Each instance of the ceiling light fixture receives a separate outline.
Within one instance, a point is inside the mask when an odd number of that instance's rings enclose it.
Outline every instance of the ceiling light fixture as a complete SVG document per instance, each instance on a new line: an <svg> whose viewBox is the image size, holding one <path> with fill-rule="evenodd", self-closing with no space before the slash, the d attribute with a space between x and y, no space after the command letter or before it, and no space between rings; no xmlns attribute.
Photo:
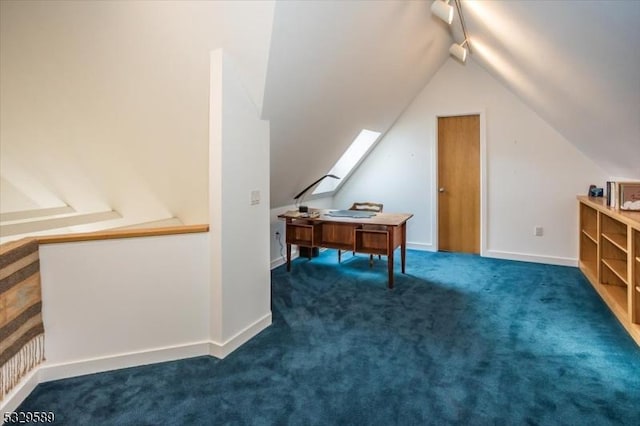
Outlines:
<svg viewBox="0 0 640 426"><path fill-rule="evenodd" d="M441 19L449 24L452 24L454 10L452 6L448 4L450 0L436 0L431 4L431 9L432 13L439 17Z"/></svg>
<svg viewBox="0 0 640 426"><path fill-rule="evenodd" d="M464 41L460 44L454 43L451 46L449 50L450 54L454 56L464 63L466 60L468 53L471 53L471 48L469 44L469 37L466 30L466 27L462 12L460 0L455 0L455 4L457 9L461 24L464 37Z"/></svg>
<svg viewBox="0 0 640 426"><path fill-rule="evenodd" d="M467 54L467 50L464 46L467 42L466 38L461 44L453 43L450 48L449 51L450 53L464 63L466 60Z"/></svg>

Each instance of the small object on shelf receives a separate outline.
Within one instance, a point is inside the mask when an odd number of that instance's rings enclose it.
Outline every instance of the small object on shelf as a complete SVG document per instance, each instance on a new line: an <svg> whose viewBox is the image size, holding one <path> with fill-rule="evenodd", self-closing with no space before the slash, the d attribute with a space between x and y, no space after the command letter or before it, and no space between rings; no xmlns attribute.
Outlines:
<svg viewBox="0 0 640 426"><path fill-rule="evenodd" d="M603 188L599 188L592 184L589 190L589 196L594 197L602 197L603 195Z"/></svg>
<svg viewBox="0 0 640 426"><path fill-rule="evenodd" d="M619 182L619 205L621 210L640 211L640 182Z"/></svg>

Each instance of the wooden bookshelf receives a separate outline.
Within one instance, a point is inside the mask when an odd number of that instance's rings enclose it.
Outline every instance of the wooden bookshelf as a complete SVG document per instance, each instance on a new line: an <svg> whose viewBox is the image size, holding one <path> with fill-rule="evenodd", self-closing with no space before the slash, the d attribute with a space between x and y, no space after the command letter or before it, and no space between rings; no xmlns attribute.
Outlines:
<svg viewBox="0 0 640 426"><path fill-rule="evenodd" d="M631 319L633 323L640 324L640 229L633 229L632 234L632 252L629 254L633 261L630 267L631 278L630 282L632 298L631 299Z"/></svg>
<svg viewBox="0 0 640 426"><path fill-rule="evenodd" d="M597 280L598 274L598 219L597 210L580 203L580 268L585 274Z"/></svg>
<svg viewBox="0 0 640 426"><path fill-rule="evenodd" d="M592 285L634 340L640 347L640 212L628 212L605 206L605 198L597 198L578 196L579 212L579 267Z"/></svg>

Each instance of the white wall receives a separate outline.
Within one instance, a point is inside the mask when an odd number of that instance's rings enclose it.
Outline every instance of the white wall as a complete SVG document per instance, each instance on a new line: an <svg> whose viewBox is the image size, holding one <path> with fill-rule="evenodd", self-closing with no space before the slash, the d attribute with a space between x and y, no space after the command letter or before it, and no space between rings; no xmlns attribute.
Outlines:
<svg viewBox="0 0 640 426"><path fill-rule="evenodd" d="M271 324L269 221L269 123L259 119L259 112L240 80L231 59L220 50L210 52L210 110L209 187L210 233L205 233L55 244L43 246L40 251L45 331L45 363L15 388L0 408L16 408L38 382L155 362L208 354L222 358Z"/></svg>
<svg viewBox="0 0 640 426"><path fill-rule="evenodd" d="M414 217L408 223L408 241L412 247L435 250L435 176L436 116L482 112L485 123L486 165L486 237L484 243L485 255L542 262L575 265L577 256L577 195L585 194L590 183L603 186L607 178L604 172L481 68L471 60L464 65L450 58L416 98L350 179L334 197L336 205L346 205L355 200L372 200L384 203L386 212L414 212ZM534 226L544 226L544 237L533 237Z"/></svg>
<svg viewBox="0 0 640 426"><path fill-rule="evenodd" d="M14 211L30 210L39 207L37 203L30 197L26 195L14 185L5 179L0 177L0 213L4 213L9 212L9 207Z"/></svg>
<svg viewBox="0 0 640 426"><path fill-rule="evenodd" d="M2 177L19 189L41 207L51 207L51 197L43 197L42 187L79 212L116 209L125 219L118 226L177 217L185 223L205 223L208 219L208 135L209 51L223 47L234 57L239 74L254 104L261 108L265 82L274 6L274 1L239 2L227 1L128 1L124 2L30 1L1 1L0 6L0 156ZM23 206L8 206L14 198L2 198L3 211L20 210Z"/></svg>
<svg viewBox="0 0 640 426"><path fill-rule="evenodd" d="M45 348L44 381L52 379L207 353L209 337L209 264L208 233L164 236L42 245L40 249L43 308L43 317L46 333Z"/></svg>
<svg viewBox="0 0 640 426"><path fill-rule="evenodd" d="M211 329L212 339L221 345L241 335L250 327L260 329L271 323L270 298L269 197L269 123L260 119L258 110L252 102L239 79L233 63L227 54L217 50L211 53L211 93L209 170L210 174L210 206L211 252L212 256L211 271L212 292L211 297ZM252 204L252 192L259 192L259 203Z"/></svg>

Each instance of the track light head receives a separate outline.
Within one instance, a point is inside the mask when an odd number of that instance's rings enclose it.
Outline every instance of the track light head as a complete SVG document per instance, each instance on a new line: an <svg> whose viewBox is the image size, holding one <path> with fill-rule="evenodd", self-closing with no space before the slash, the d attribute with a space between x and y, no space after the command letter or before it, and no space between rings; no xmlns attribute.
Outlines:
<svg viewBox="0 0 640 426"><path fill-rule="evenodd" d="M451 24L453 20L454 8L449 4L449 0L434 0L431 6L431 12L441 19L449 24Z"/></svg>
<svg viewBox="0 0 640 426"><path fill-rule="evenodd" d="M467 50L464 46L467 42L466 38L463 43L459 44L456 43L452 44L449 50L450 54L451 54L457 58L462 62L464 63L466 60L467 55L468 51Z"/></svg>

